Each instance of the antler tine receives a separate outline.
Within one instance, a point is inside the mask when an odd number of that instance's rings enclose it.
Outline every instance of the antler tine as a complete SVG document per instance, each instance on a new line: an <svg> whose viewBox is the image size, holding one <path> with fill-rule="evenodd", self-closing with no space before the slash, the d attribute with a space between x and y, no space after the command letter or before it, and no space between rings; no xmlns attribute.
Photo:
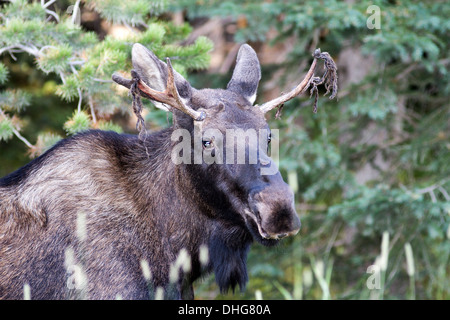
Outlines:
<svg viewBox="0 0 450 320"><path fill-rule="evenodd" d="M151 88L141 80L139 80L138 85L139 90L152 99L157 101L168 105L171 107L183 112L191 117L196 121L200 121L204 120L206 116L205 112L200 112L193 109L188 106L184 103L179 95L178 91L176 87L173 68L171 62L169 58L167 58L168 77L165 91L157 91Z"/></svg>
<svg viewBox="0 0 450 320"><path fill-rule="evenodd" d="M305 77L298 86L289 92L278 97L259 106L260 109L265 113L279 106L299 95L307 90L312 83L313 89L316 94L316 100L314 106L315 111L317 107L317 85L325 83L326 88L328 93L331 86L332 92L330 99L333 99L337 93L337 74L336 72L337 68L335 63L327 52L321 52L320 49L316 49L313 55L314 59ZM314 77L315 67L319 58L325 61L325 72L322 78Z"/></svg>
<svg viewBox="0 0 450 320"><path fill-rule="evenodd" d="M265 103L259 106L261 110L265 113L281 105L297 96L302 93L308 88L311 81L314 75L315 68L316 66L317 60L315 57L310 68L305 77L299 85L295 88L289 92L284 94L279 97Z"/></svg>

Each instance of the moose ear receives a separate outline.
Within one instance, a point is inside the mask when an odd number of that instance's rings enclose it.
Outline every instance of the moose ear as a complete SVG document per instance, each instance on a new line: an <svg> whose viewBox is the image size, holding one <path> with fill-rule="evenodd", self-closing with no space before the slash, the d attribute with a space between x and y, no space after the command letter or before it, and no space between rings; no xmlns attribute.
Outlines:
<svg viewBox="0 0 450 320"><path fill-rule="evenodd" d="M261 78L261 70L259 61L255 51L247 44L243 44L240 48L237 56L236 65L231 79L227 86L228 90L238 93L245 97L252 105L255 102L258 85Z"/></svg>
<svg viewBox="0 0 450 320"><path fill-rule="evenodd" d="M141 80L143 81L151 88L158 91L164 91L166 87L168 75L168 69L167 64L163 62L151 51L139 43L135 43L132 48L132 61L133 67L140 77ZM192 88L188 82L179 73L174 70L174 78L178 93L181 98L186 104L189 103L192 93ZM166 111L169 111L170 107L158 101L152 100L155 106Z"/></svg>

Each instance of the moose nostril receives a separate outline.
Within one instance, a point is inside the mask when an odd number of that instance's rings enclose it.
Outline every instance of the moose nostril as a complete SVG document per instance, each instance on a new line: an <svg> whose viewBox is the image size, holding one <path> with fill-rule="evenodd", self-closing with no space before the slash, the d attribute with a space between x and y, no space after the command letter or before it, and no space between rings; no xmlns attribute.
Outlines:
<svg viewBox="0 0 450 320"><path fill-rule="evenodd" d="M288 236L288 233L283 233L276 236L278 237L276 238L280 239L284 238Z"/></svg>

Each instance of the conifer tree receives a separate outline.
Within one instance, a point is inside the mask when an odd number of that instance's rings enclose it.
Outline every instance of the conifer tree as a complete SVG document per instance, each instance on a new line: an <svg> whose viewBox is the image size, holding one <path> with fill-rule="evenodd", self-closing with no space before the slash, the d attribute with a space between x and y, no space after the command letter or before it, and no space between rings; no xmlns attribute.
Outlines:
<svg viewBox="0 0 450 320"><path fill-rule="evenodd" d="M7 87L16 56L24 53L33 57L37 69L44 74L54 74L58 79L55 92L65 103L76 102L76 108L71 116L63 125L65 132L69 135L91 128L121 131L121 127L108 120L115 112L129 113L130 106L127 92L119 91L119 87L111 82L111 75L115 72L127 72L131 71L130 58L132 44L138 42L149 48L162 59L170 57L176 70L186 76L189 71L207 68L212 44L207 38L200 37L192 44L183 46L179 44L191 33L191 27L187 24L178 25L156 18L168 8L165 0L156 1L142 0L135 1L99 0L76 1L69 5L54 0L29 2L25 0L18 0L2 5L0 12L0 56L9 55L13 62L8 66L0 62L0 89L0 140L8 140L16 137L26 144L32 155L39 155L62 137L49 133L41 133L36 141L30 141L21 134L23 123L18 115L34 100L33 92ZM109 34L102 40L93 32L84 30L80 25L80 6L96 12L107 22L124 28L123 36L119 38Z"/></svg>

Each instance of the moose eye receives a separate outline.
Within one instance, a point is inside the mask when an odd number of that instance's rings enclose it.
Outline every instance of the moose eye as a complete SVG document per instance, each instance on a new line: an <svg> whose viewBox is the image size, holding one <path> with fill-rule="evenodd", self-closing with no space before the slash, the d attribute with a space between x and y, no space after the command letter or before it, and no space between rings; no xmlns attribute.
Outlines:
<svg viewBox="0 0 450 320"><path fill-rule="evenodd" d="M202 140L202 144L204 149L209 149L213 147L213 143L212 140Z"/></svg>

